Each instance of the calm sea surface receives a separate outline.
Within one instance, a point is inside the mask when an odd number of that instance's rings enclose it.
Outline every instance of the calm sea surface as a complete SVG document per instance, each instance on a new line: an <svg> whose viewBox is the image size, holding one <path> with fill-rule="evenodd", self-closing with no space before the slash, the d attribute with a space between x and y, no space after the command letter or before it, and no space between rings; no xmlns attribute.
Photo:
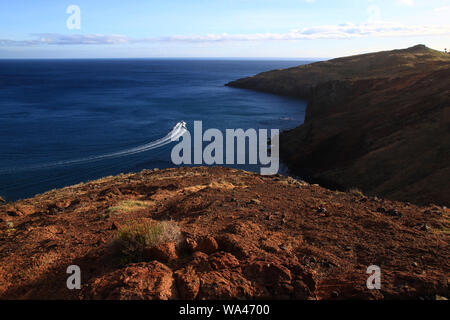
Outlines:
<svg viewBox="0 0 450 320"><path fill-rule="evenodd" d="M225 87L226 82L264 71L290 67L306 63L301 61L205 60L184 60L138 59L130 60L0 60L0 195L10 201L31 196L48 190L123 172L135 172L144 169L175 167L171 162L170 154L173 144L147 151L94 161L72 162L73 160L115 153L141 146L165 136L180 120L186 121L191 132L194 120L202 120L204 129L217 128L223 131L228 128L274 128L285 129L292 128L303 122L306 105L304 101L267 94ZM258 170L258 166L240 167L249 170Z"/></svg>

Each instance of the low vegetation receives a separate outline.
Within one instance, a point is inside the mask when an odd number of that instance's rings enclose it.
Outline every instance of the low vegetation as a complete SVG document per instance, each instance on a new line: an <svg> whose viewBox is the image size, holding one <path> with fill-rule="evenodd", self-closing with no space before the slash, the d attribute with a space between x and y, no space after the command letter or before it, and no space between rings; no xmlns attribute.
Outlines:
<svg viewBox="0 0 450 320"><path fill-rule="evenodd" d="M134 200L125 200L123 201L122 201L117 205L108 209L108 213L116 214L132 212L135 211L149 207L149 202Z"/></svg>
<svg viewBox="0 0 450 320"><path fill-rule="evenodd" d="M436 229L435 232L437 233L450 235L450 215L444 213L441 220L441 224L440 228Z"/></svg>
<svg viewBox="0 0 450 320"><path fill-rule="evenodd" d="M360 189L356 188L351 188L348 190L348 194L349 193L356 196L363 197L364 195L362 191Z"/></svg>
<svg viewBox="0 0 450 320"><path fill-rule="evenodd" d="M151 221L147 222L132 222L120 228L112 244L113 252L120 260L121 264L126 264L132 262L139 262L144 260L144 252L146 248L151 248L166 243L173 242L177 245L182 239L180 227L173 221Z"/></svg>

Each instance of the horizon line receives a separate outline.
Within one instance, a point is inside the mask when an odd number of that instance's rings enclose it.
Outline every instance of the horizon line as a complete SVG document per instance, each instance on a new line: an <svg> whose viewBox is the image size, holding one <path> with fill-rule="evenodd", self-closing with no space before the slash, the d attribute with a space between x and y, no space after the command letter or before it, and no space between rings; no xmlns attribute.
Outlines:
<svg viewBox="0 0 450 320"><path fill-rule="evenodd" d="M35 57L37 58L30 57L4 58L0 57L0 60L148 60L152 59L165 60L280 60L311 61L324 60L335 59L332 57L325 58L321 57Z"/></svg>

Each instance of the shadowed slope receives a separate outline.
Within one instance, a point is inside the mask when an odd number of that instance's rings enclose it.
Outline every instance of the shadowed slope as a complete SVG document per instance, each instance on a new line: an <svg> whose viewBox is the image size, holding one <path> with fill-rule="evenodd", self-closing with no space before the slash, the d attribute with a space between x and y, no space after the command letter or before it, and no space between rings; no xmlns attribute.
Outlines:
<svg viewBox="0 0 450 320"><path fill-rule="evenodd" d="M400 200L427 203L432 202L449 205L450 183L450 55L420 45L408 49L362 55L337 59L280 71L273 71L228 84L232 86L310 98L304 125L281 135L281 155L292 171L311 181L319 182L326 186L343 189L358 187L366 192Z"/></svg>

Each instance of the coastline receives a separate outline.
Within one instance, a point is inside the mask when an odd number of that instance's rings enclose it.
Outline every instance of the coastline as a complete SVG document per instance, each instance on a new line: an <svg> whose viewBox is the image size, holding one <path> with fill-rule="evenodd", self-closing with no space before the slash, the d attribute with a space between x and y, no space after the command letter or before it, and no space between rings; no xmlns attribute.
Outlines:
<svg viewBox="0 0 450 320"><path fill-rule="evenodd" d="M309 97L304 125L283 132L280 138L280 156L293 173L310 182L319 183L332 189L345 190L357 187L366 193L401 201L408 201L424 205L431 203L450 205L450 201L447 196L450 191L450 166L444 150L450 148L450 135L446 129L450 102L445 94L450 82L450 55L419 45L411 48L335 59L295 68L265 72L255 76L230 82L228 86L260 91L264 91L303 98Z"/></svg>

